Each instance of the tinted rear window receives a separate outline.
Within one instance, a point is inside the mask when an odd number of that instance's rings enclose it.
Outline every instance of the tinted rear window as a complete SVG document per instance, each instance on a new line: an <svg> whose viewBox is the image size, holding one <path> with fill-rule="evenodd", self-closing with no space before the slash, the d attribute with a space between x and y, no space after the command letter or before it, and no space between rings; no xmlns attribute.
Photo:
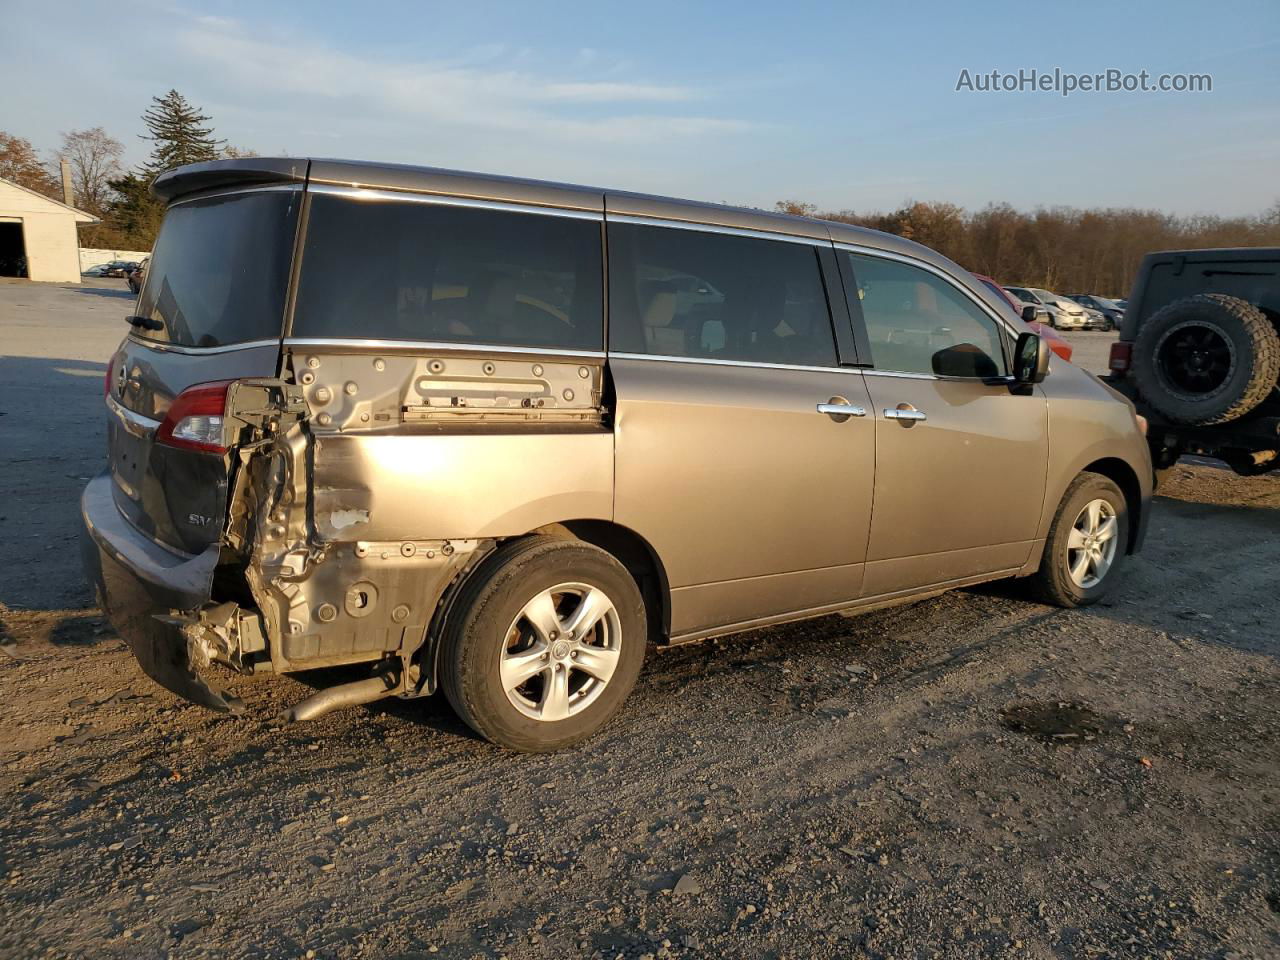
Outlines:
<svg viewBox="0 0 1280 960"><path fill-rule="evenodd" d="M137 314L160 322L158 330L134 328L137 335L185 346L203 347L279 337L282 329L285 295L301 193L293 191L236 194L181 203L167 210L148 269L136 310Z"/></svg>
<svg viewBox="0 0 1280 960"><path fill-rule="evenodd" d="M312 200L292 332L294 336L410 340L595 351L603 348L603 275L600 222L594 219L410 201L364 200L316 193Z"/></svg>

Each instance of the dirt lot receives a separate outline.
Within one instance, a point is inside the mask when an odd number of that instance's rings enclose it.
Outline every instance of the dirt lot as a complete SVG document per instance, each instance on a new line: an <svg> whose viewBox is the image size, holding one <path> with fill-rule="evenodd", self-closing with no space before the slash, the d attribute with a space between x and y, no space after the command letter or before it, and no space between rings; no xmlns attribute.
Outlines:
<svg viewBox="0 0 1280 960"><path fill-rule="evenodd" d="M90 288L0 284L0 490L0 602L0 872L0 957L607 957L1277 957L1280 945L1280 477L1245 479L1206 466L1181 467L1158 500L1146 551L1132 561L1112 601L1080 613L1025 602L1009 587L969 591L858 618L831 617L651 655L625 715L583 748L550 757L513 756L470 737L441 700L381 704L282 729L271 717L306 688L291 679L232 684L251 706L245 718L219 718L153 687L85 601L74 543L74 496L100 458L100 361L118 337L129 305L110 281Z"/></svg>

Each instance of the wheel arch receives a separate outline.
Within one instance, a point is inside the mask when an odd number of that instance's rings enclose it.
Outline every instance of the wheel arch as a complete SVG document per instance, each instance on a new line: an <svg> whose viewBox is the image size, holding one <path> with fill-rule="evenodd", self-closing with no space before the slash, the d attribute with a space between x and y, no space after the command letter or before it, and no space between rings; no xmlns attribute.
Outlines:
<svg viewBox="0 0 1280 960"><path fill-rule="evenodd" d="M635 580L644 600L651 642L662 643L670 636L671 609L669 583L665 569L658 554L646 539L630 528L612 521L596 519L573 519L546 525L532 530L529 534L561 537L581 540L607 552L625 567Z"/></svg>
<svg viewBox="0 0 1280 960"><path fill-rule="evenodd" d="M1105 457L1095 460L1082 467L1080 472L1089 472L1102 475L1112 480L1121 490L1125 497L1126 505L1130 515L1126 553L1131 554L1136 551L1144 506L1141 484L1135 471L1127 461L1117 457Z"/></svg>

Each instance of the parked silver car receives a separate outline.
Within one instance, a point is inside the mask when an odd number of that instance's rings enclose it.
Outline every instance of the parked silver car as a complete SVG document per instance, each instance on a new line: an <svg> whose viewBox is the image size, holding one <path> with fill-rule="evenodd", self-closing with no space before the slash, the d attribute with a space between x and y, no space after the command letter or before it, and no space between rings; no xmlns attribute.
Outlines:
<svg viewBox="0 0 1280 960"><path fill-rule="evenodd" d="M244 707L205 680L211 665L250 675L360 664L365 676L324 689L291 708L293 720L385 696L418 697L441 688L462 718L484 737L520 750L549 750L583 740L616 713L637 679L647 645L683 642L840 610L879 607L982 581L1025 576L1040 598L1067 607L1097 602L1143 537L1152 468L1133 407L1082 369L1058 360L964 269L910 241L841 224L619 192L416 168L315 160L247 158L184 167L158 177L154 190L169 205L127 336L109 363L107 468L82 494L86 565L108 614L146 672L169 689L216 710Z"/></svg>

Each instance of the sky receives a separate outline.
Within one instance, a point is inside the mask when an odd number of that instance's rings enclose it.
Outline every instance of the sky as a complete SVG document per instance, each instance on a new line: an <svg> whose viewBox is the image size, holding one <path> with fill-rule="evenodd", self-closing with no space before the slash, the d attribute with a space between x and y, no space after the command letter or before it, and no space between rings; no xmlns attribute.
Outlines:
<svg viewBox="0 0 1280 960"><path fill-rule="evenodd" d="M1024 209L1053 206L1154 208L1181 214L1253 215L1280 201L1280 3L1276 0L914 3L861 0L762 2L528 2L401 0L167 3L0 2L0 128L50 152L64 131L100 125L126 145L126 161L138 164L149 151L140 117L152 97L174 87L210 115L218 137L254 152L401 162L564 181L769 208L778 200L810 201L823 210L890 210L910 200L946 201L975 209L996 201ZM1057 69L1081 75L1104 71L1210 74L1212 92L981 92L956 89L962 75Z"/></svg>

